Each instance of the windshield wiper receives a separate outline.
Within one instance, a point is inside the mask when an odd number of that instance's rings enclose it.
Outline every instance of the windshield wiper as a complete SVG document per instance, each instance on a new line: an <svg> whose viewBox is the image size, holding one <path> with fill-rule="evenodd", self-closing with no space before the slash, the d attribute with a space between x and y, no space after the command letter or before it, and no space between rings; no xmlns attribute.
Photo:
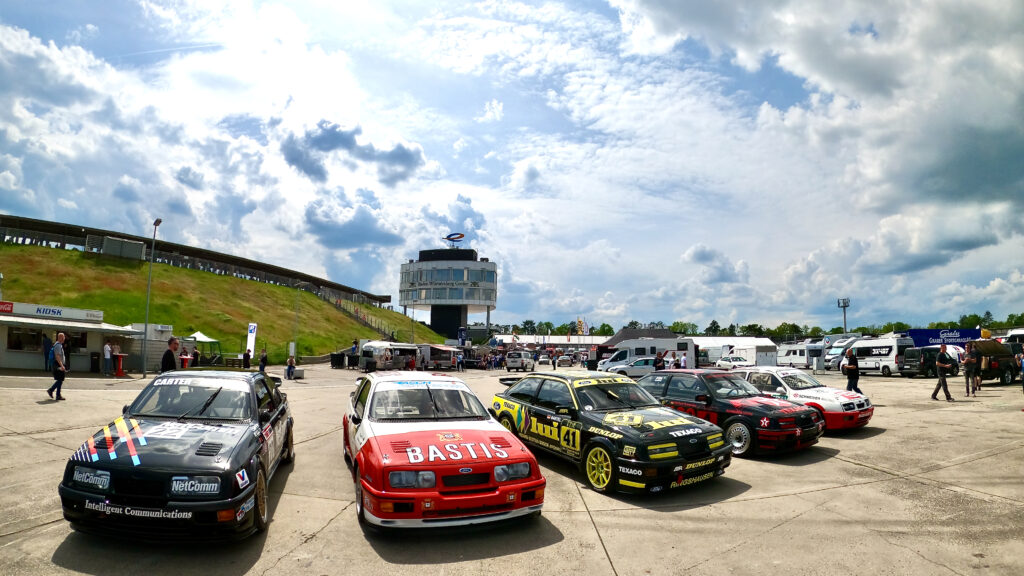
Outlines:
<svg viewBox="0 0 1024 576"><path fill-rule="evenodd" d="M201 407L198 414L201 415L212 403L224 387L220 387L210 395L204 402ZM190 413L199 406L195 406L176 418L179 420L182 420Z"/></svg>
<svg viewBox="0 0 1024 576"><path fill-rule="evenodd" d="M630 407L631 409L635 409L635 407L619 397L619 396L610 390L602 389L602 390L608 397L621 403L626 406Z"/></svg>
<svg viewBox="0 0 1024 576"><path fill-rule="evenodd" d="M435 411L432 420L440 420L439 416L440 410L433 396L429 386L426 386L425 389L427 392Z"/></svg>

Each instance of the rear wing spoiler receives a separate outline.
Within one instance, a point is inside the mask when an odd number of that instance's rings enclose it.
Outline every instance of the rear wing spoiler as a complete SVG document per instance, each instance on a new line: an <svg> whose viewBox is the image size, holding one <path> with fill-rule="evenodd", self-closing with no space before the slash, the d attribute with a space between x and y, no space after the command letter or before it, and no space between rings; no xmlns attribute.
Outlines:
<svg viewBox="0 0 1024 576"><path fill-rule="evenodd" d="M507 387L511 386L521 380L523 376L507 376L503 377L499 377L499 382L503 385Z"/></svg>

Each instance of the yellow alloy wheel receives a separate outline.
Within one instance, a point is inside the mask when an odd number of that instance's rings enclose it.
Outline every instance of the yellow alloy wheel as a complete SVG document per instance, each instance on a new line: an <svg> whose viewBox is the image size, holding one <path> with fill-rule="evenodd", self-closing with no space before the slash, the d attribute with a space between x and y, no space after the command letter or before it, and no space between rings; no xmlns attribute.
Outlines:
<svg viewBox="0 0 1024 576"><path fill-rule="evenodd" d="M586 459L586 476L589 483L595 490L600 491L607 489L612 479L613 474L612 461L610 455L606 449L600 446L595 446L588 451Z"/></svg>

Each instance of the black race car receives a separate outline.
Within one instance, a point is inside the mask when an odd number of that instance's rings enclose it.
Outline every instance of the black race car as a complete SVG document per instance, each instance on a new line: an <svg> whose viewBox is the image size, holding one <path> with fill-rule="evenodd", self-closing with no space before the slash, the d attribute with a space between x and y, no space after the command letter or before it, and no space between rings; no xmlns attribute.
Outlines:
<svg viewBox="0 0 1024 576"><path fill-rule="evenodd" d="M782 451L799 449L811 446L817 442L824 429L824 422L817 410L787 401L766 396L738 374L719 370L666 370L650 374L639 380L640 385L667 406L707 420L725 429L725 437L734 455L742 456L761 451Z"/></svg>
<svg viewBox="0 0 1024 576"><path fill-rule="evenodd" d="M293 422L286 395L280 392L273 378L255 372L178 371L163 373L142 390L132 404L123 408L123 415L91 436L69 459L59 490L64 516L76 530L109 532L146 539L240 538L265 529L269 521L267 485L280 464L294 459Z"/></svg>
<svg viewBox="0 0 1024 576"><path fill-rule="evenodd" d="M521 378L501 378L502 383L512 387L492 399L492 412L499 422L529 445L554 453L580 465L589 486L599 492L614 490L637 493L656 492L693 484L720 475L731 462L731 450L724 442L722 429L708 422L665 407L628 377L610 375L604 372L558 371L529 374Z"/></svg>

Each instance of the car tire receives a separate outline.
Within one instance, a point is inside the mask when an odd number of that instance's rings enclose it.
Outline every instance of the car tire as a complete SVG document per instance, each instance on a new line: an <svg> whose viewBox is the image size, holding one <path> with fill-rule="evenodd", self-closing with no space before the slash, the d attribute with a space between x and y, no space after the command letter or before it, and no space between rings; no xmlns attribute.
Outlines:
<svg viewBox="0 0 1024 576"><path fill-rule="evenodd" d="M883 376L885 377L889 377L893 374L892 373L891 369L887 366L883 366L881 371Z"/></svg>
<svg viewBox="0 0 1024 576"><path fill-rule="evenodd" d="M1000 377L1000 383L1004 385L1008 385L1012 383L1014 378L1013 370L1005 370Z"/></svg>
<svg viewBox="0 0 1024 576"><path fill-rule="evenodd" d="M732 447L733 456L744 456L752 454L755 439L754 434L749 424L741 420L733 420L725 423L725 436L726 440Z"/></svg>
<svg viewBox="0 0 1024 576"><path fill-rule="evenodd" d="M261 532L265 531L269 523L269 500L267 487L266 476L261 465L258 465L254 493L255 502L254 511L254 525L257 532Z"/></svg>
<svg viewBox="0 0 1024 576"><path fill-rule="evenodd" d="M847 373L847 371L846 366L842 366L840 369L841 374L845 376Z"/></svg>
<svg viewBox="0 0 1024 576"><path fill-rule="evenodd" d="M284 449L281 458L281 463L288 464L294 463L295 455L293 432L294 425L288 427L289 428Z"/></svg>
<svg viewBox="0 0 1024 576"><path fill-rule="evenodd" d="M509 415L503 415L499 418L499 422L503 427L514 435L518 437L518 434L515 423L514 423Z"/></svg>
<svg viewBox="0 0 1024 576"><path fill-rule="evenodd" d="M596 492L602 493L610 492L614 487L617 476L613 457L610 450L602 444L592 444L587 449L582 460L584 477L589 487Z"/></svg>
<svg viewBox="0 0 1024 576"><path fill-rule="evenodd" d="M362 491L361 480L359 474L358 466L353 468L354 490L354 502L356 515L359 527L365 532L375 532L375 526L367 521L365 516L365 512L362 499Z"/></svg>

